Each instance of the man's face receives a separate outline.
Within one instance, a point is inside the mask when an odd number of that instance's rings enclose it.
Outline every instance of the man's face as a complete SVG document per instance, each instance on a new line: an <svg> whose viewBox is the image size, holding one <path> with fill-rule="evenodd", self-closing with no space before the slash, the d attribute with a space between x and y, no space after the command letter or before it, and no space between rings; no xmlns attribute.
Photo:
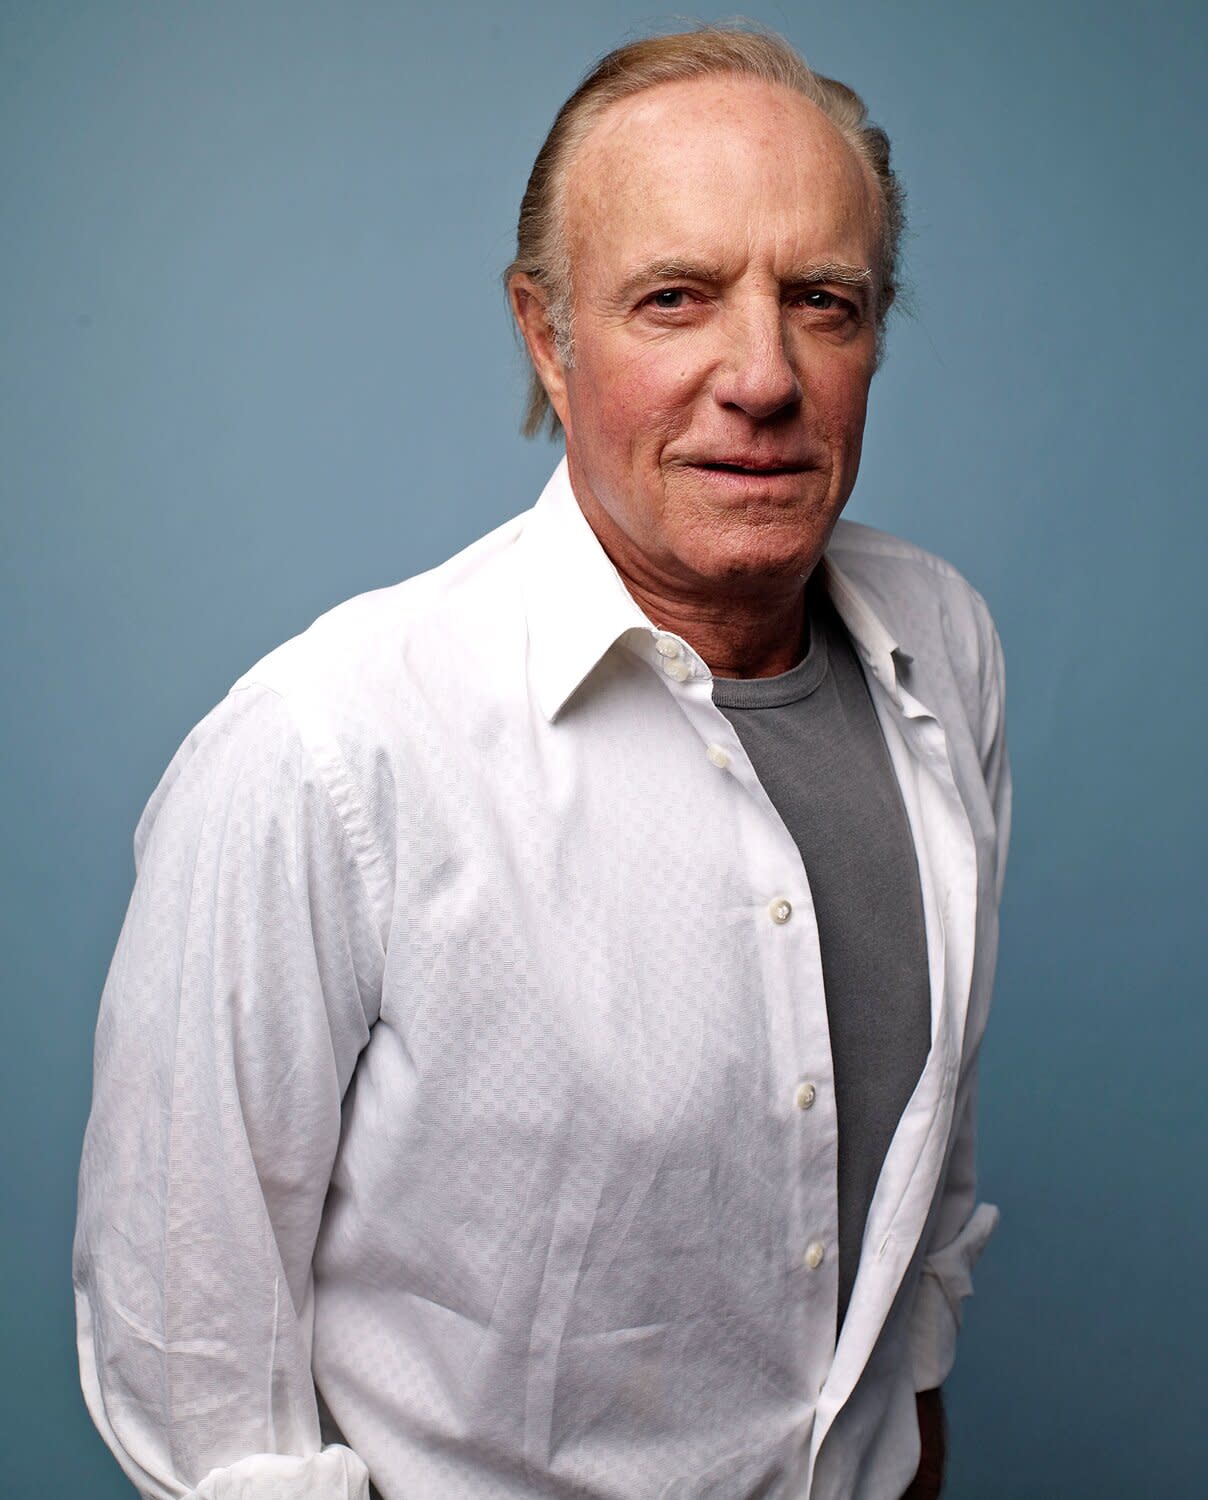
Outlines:
<svg viewBox="0 0 1208 1500"><path fill-rule="evenodd" d="M666 596L735 594L801 579L813 567L855 482L876 343L874 316L880 229L876 186L851 149L815 105L788 90L740 76L715 76L659 86L613 106L593 128L571 166L566 217L573 272L574 354L570 368L557 367L550 391L565 429L571 480L580 504L623 576Z"/></svg>

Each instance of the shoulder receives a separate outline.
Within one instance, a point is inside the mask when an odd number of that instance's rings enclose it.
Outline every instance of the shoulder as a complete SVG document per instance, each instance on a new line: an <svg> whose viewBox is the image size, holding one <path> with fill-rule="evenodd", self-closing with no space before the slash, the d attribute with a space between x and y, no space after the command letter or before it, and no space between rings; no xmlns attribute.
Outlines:
<svg viewBox="0 0 1208 1500"><path fill-rule="evenodd" d="M939 610L966 612L992 625L991 615L983 597L950 562L914 543L862 523L841 519L836 525L827 553L860 589L883 606L887 615L909 620L916 614Z"/></svg>
<svg viewBox="0 0 1208 1500"><path fill-rule="evenodd" d="M235 690L254 685L268 688L290 703L321 700L335 713L341 704L352 710L358 698L373 699L388 685L395 694L425 675L457 661L483 639L485 622L502 631L517 613L512 548L524 520L523 515L508 521L437 567L390 586L354 596L321 615L308 628L264 656L236 681Z"/></svg>
<svg viewBox="0 0 1208 1500"><path fill-rule="evenodd" d="M413 746L433 755L446 754L481 699L473 684L493 681L491 652L523 659L523 614L517 602L512 546L524 519L518 516L436 568L386 588L357 595L332 609L249 668L181 744L142 815L134 842L139 861L153 835L162 843L168 826L200 833L216 817L262 844L282 821L309 832L331 828L333 811L375 905L384 913L393 871L393 815Z"/></svg>

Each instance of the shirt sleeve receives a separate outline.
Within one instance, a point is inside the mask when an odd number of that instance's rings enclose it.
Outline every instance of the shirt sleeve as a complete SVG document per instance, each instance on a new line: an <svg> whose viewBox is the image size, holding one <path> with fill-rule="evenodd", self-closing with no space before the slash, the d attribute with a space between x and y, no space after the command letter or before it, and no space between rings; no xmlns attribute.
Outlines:
<svg viewBox="0 0 1208 1500"><path fill-rule="evenodd" d="M382 933L343 822L283 700L264 687L243 687L230 694L183 744L145 812L135 839L137 880L101 1002L96 1043L93 1102L84 1143L73 1263L82 1385L91 1416L135 1487L158 1500L366 1500L365 1464L345 1446L322 1447L310 1362L313 1305L311 1261L338 1143L342 1100L376 1014L383 961Z"/></svg>
<svg viewBox="0 0 1208 1500"><path fill-rule="evenodd" d="M925 1259L912 1313L910 1339L913 1378L915 1391L933 1390L942 1385L954 1364L963 1300L972 1293L972 1272L999 1220L999 1209L988 1203L975 1204L975 1188L972 1175L974 1132L973 1119L975 1093L969 1092L955 1142L932 1248Z"/></svg>
<svg viewBox="0 0 1208 1500"><path fill-rule="evenodd" d="M943 1190L913 1309L910 1337L915 1390L937 1389L946 1379L954 1362L963 1301L972 1293L972 1272L999 1220L999 1209L976 1198L976 1128L977 1060L975 1055L966 1069L954 1111L955 1133ZM997 950L998 908L1002 895L1011 818L1011 782L1005 735L1005 671L1001 644L983 600L975 598L982 636L980 760L995 827L992 876L993 912L984 938L991 946L991 965Z"/></svg>

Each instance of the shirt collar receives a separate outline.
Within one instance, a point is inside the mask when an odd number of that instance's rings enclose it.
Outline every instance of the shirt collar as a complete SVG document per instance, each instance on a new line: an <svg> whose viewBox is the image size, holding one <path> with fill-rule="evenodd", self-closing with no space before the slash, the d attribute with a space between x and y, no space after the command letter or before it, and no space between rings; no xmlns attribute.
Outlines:
<svg viewBox="0 0 1208 1500"><path fill-rule="evenodd" d="M562 458L527 519L519 541L533 683L538 703L547 720L554 721L570 698L617 641L632 631L649 643L660 633L631 596L583 514L571 488L566 459ZM857 647L874 674L892 689L896 684L895 659L907 664L911 659L890 634L863 595L827 554L822 560L828 592Z"/></svg>
<svg viewBox="0 0 1208 1500"><path fill-rule="evenodd" d="M859 652L876 677L892 692L897 688L897 665L908 666L913 658L887 629L866 598L827 552L821 560L828 593Z"/></svg>
<svg viewBox="0 0 1208 1500"><path fill-rule="evenodd" d="M653 625L628 592L579 507L572 490L564 456L528 517L521 537L523 584L526 600L531 671L538 703L547 720L553 721L575 691L614 644L631 629L654 635Z"/></svg>

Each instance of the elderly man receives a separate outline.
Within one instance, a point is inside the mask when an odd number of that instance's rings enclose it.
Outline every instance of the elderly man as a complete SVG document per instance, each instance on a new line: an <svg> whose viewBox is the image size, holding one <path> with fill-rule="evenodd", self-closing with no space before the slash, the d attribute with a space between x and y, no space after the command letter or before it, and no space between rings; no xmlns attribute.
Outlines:
<svg viewBox="0 0 1208 1500"><path fill-rule="evenodd" d="M885 141L850 90L814 75L776 38L708 30L636 43L605 59L564 107L533 170L509 292L535 371L528 427L562 427L567 453L535 507L432 573L339 607L250 671L185 742L139 823L137 884L103 1001L76 1249L81 1364L90 1411L130 1477L147 1495L251 1500L543 1497L871 1500L939 1493L939 1386L951 1365L961 1298L996 1214L973 1197L974 1069L989 1000L1008 811L1000 650L984 604L948 566L912 546L838 519L856 479L868 392L893 286L901 208Z"/></svg>

